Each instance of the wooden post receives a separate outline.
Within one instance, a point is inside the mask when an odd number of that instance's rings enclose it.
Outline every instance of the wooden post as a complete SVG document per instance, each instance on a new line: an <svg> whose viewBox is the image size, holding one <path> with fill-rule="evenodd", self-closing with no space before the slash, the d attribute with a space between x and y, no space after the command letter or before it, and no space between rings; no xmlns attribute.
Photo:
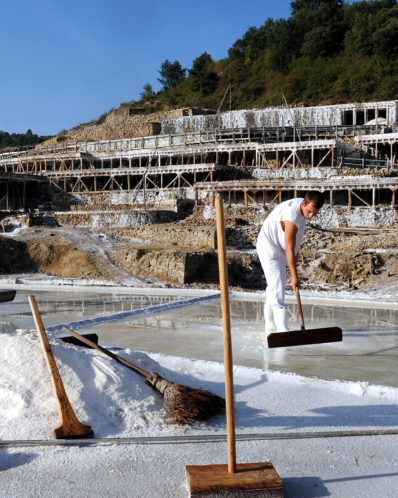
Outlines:
<svg viewBox="0 0 398 498"><path fill-rule="evenodd" d="M392 189L392 197L391 206L394 207L395 207L395 201L396 193L396 189Z"/></svg>
<svg viewBox="0 0 398 498"><path fill-rule="evenodd" d="M244 191L244 199L245 205L247 208L248 204L248 198L247 193L248 192Z"/></svg>
<svg viewBox="0 0 398 498"><path fill-rule="evenodd" d="M352 203L352 194L351 189L348 189L348 209L351 209Z"/></svg>
<svg viewBox="0 0 398 498"><path fill-rule="evenodd" d="M372 206L375 207L376 201L376 189L377 188L373 187L372 192Z"/></svg>
<svg viewBox="0 0 398 498"><path fill-rule="evenodd" d="M23 184L23 209L25 213L26 207L26 181L24 181ZM395 194L395 191L394 192Z"/></svg>
<svg viewBox="0 0 398 498"><path fill-rule="evenodd" d="M333 205L333 189L330 189L330 206L332 209Z"/></svg>
<svg viewBox="0 0 398 498"><path fill-rule="evenodd" d="M236 452L235 429L235 418L234 397L233 374L232 344L231 335L229 296L227 261L225 234L223 201L219 196L216 200L216 213L217 235L218 252L220 279L221 305L222 309L223 319L224 357L225 379L226 403L227 429L228 463L228 473L236 473Z"/></svg>
<svg viewBox="0 0 398 498"><path fill-rule="evenodd" d="M280 205L282 202L282 191L279 191L278 196L278 201Z"/></svg>

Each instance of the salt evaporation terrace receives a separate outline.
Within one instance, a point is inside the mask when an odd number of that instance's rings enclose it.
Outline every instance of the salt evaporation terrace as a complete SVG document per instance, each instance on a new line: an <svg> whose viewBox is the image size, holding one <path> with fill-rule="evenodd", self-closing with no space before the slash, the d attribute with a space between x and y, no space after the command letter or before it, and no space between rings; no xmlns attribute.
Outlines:
<svg viewBox="0 0 398 498"><path fill-rule="evenodd" d="M37 299L46 328L50 331L54 326L134 310L173 303L202 296L205 301L171 310L166 309L156 312L105 323L94 323L87 327L76 326L80 333L96 332L99 336L99 343L108 347L130 348L136 350L219 362L223 362L222 321L220 301L211 293L207 297L201 292L174 294L157 295L149 288L146 294L111 293L48 291L19 291L14 302L3 304L0 310L1 331L5 332L17 329L34 329L27 298L28 294L33 293ZM369 382L380 385L398 386L398 380L395 371L398 343L397 331L398 319L398 307L390 304L385 307L371 307L369 303L352 305L327 301L317 304L308 304L303 299L303 310L307 328L338 326L345 332L343 342L273 350L267 348L264 332L263 297L259 294L245 296L234 293L231 298L231 312L234 364L251 367L297 373L301 375L332 379ZM292 329L300 329L296 304L292 295L289 299L290 324Z"/></svg>

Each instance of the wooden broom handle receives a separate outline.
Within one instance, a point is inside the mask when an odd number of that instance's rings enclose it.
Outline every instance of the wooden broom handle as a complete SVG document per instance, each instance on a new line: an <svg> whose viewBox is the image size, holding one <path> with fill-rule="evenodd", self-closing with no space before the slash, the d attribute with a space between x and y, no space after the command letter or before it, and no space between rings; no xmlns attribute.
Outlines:
<svg viewBox="0 0 398 498"><path fill-rule="evenodd" d="M80 335L71 329L63 325L63 330L87 345L98 350L99 351L108 356L127 367L139 373L147 378L149 374L143 370L124 359L114 354L108 350L98 345L86 338Z"/></svg>
<svg viewBox="0 0 398 498"><path fill-rule="evenodd" d="M225 380L226 402L227 430L228 462L228 473L236 473L236 448L235 425L234 391L233 378L232 344L231 333L229 295L226 248L224 218L223 199L219 197L215 200L216 208L217 239L221 301L223 321L224 355Z"/></svg>
<svg viewBox="0 0 398 498"><path fill-rule="evenodd" d="M301 330L304 331L305 331L305 327L302 309L301 301L300 297L299 288L297 285L296 288L295 288L298 306L298 309L300 318Z"/></svg>

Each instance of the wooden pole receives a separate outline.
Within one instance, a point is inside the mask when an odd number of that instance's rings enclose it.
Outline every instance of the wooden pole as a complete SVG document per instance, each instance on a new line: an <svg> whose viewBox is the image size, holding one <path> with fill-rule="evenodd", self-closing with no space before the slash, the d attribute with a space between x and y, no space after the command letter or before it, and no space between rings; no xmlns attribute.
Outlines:
<svg viewBox="0 0 398 498"><path fill-rule="evenodd" d="M229 297L228 278L226 248L223 201L219 196L216 200L216 213L217 235L218 253L221 297L221 303L223 319L224 357L225 379L226 403L227 431L228 461L228 473L236 473L236 452L235 429L234 389L233 382L233 371L232 348L231 333L230 314Z"/></svg>
<svg viewBox="0 0 398 498"><path fill-rule="evenodd" d="M74 412L68 398L51 349L39 311L35 299L31 294L28 298L39 337L51 379L55 395L61 422L61 426L53 431L54 437L60 439L93 437L94 433L91 427L80 422Z"/></svg>

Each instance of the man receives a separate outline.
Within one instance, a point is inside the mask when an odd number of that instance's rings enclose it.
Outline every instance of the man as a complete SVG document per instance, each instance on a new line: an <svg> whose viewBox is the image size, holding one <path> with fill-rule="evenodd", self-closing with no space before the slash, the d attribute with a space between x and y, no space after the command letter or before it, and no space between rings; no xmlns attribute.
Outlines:
<svg viewBox="0 0 398 498"><path fill-rule="evenodd" d="M266 333L288 331L287 322L287 306L285 302L286 272L286 266L289 267L291 277L290 286L294 289L301 286L297 272L297 265L298 253L305 230L306 222L318 214L324 203L323 193L316 191L308 191L304 198L297 198L279 204L266 219L261 229L257 242L257 251L265 276L267 284L266 293L266 301L264 309L266 328Z"/></svg>

